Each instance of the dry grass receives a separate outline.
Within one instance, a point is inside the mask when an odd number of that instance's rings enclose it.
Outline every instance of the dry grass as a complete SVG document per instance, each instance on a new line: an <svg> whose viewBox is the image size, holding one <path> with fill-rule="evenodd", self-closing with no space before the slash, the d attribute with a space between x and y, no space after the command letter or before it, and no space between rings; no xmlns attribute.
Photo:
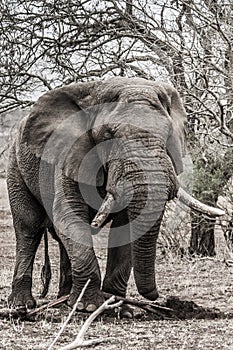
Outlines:
<svg viewBox="0 0 233 350"><path fill-rule="evenodd" d="M200 350L233 349L233 324L231 319L169 321L156 321L145 318L130 320L120 320L116 318L110 318L102 317L93 323L87 334L87 337L112 337L112 341L95 347L99 350L117 350L121 349L134 350L140 349L175 350ZM232 312L233 306L233 267L226 266L224 259L224 252L225 246L220 234L217 238L217 257L209 259L200 259L190 260L169 254L165 259L158 255L157 264L157 282L160 293L163 298L169 295L174 295L186 300L191 300L204 307L217 308L224 312ZM50 312L42 319L35 322L20 322L16 320L0 320L0 349L27 350L47 349L57 333L68 314L70 310L65 305L59 309L55 309ZM0 285L1 296L0 301L1 308L4 304L8 295L9 295L14 263L15 246L14 235L9 212L3 209L0 213L0 223L1 227L0 234L0 270L1 274ZM85 316L77 314L72 320L56 345L55 349L72 341L83 323ZM50 247L52 262L53 282L49 290L48 300L55 299L58 288L58 250L56 242L50 240ZM40 274L43 252L43 245L38 252L35 264L33 290L34 296L38 299L41 287ZM97 253L101 267L104 272L106 258L106 249L98 249ZM140 298L136 290L132 277L129 286L129 297Z"/></svg>

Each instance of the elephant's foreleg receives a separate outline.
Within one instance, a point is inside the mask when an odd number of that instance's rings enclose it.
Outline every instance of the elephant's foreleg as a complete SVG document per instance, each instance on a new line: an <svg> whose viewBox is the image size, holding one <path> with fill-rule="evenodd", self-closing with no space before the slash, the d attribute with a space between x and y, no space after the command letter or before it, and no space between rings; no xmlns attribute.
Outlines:
<svg viewBox="0 0 233 350"><path fill-rule="evenodd" d="M104 299L100 291L101 279L99 267L96 256L94 251L91 233L91 229L89 223L89 208L83 199L77 184L65 177L56 179L56 191L53 210L54 225L57 233L65 247L67 253L71 263L72 279L72 287L68 303L71 307L74 304L88 279L91 280L85 293L82 302L78 305L78 309L84 309L87 311L92 311L102 303Z"/></svg>
<svg viewBox="0 0 233 350"><path fill-rule="evenodd" d="M46 215L44 210L30 192L24 183L17 169L14 169L14 171L8 175L9 196L11 207L16 238L16 260L12 286L12 292L9 298L9 303L18 307L26 307L33 308L36 304L31 292L32 282L32 274L34 258L44 230L43 225Z"/></svg>

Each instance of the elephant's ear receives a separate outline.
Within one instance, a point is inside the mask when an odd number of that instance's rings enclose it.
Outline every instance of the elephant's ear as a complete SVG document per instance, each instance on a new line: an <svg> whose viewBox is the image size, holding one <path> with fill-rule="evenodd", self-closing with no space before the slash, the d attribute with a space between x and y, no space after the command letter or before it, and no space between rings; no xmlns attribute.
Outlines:
<svg viewBox="0 0 233 350"><path fill-rule="evenodd" d="M21 138L22 142L27 145L32 153L46 162L60 166L66 175L77 181L78 177L86 183L96 184L96 170L101 168L100 160L95 149L95 145L89 132L93 121L94 115L92 106L98 103L93 97L95 95L94 91L101 82L90 82L86 83L73 84L52 90L40 97L33 107L31 112L27 119ZM90 156L85 163L86 169L82 169L83 173L85 170L85 176L79 176L79 169L83 160L90 151ZM100 171L99 170L97 185L104 181Z"/></svg>
<svg viewBox="0 0 233 350"><path fill-rule="evenodd" d="M171 158L177 174L183 173L183 163L182 159L185 154L185 127L187 120L186 113L180 97L177 91L173 88L167 85L166 89L168 93L169 99L169 105L168 112L172 120L172 125L169 136L167 142L167 151L170 157Z"/></svg>

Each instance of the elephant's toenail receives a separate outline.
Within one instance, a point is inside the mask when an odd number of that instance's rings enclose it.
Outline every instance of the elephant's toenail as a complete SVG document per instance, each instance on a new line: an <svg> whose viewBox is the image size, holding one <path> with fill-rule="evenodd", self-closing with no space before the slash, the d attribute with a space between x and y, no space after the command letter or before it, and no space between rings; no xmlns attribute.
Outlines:
<svg viewBox="0 0 233 350"><path fill-rule="evenodd" d="M80 301L77 305L77 310L83 310L84 308L84 304L81 302Z"/></svg>
<svg viewBox="0 0 233 350"><path fill-rule="evenodd" d="M131 318L133 318L133 314L129 311L122 311L121 314L121 318L133 319Z"/></svg>
<svg viewBox="0 0 233 350"><path fill-rule="evenodd" d="M97 309L96 305L92 304L89 304L86 309L88 312L92 312L96 310Z"/></svg>

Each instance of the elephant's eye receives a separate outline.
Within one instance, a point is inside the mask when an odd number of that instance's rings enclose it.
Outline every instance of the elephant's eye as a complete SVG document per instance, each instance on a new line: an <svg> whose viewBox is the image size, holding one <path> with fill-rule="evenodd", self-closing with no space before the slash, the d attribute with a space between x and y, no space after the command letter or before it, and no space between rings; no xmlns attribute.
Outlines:
<svg viewBox="0 0 233 350"><path fill-rule="evenodd" d="M113 135L111 129L109 128L103 128L99 129L94 129L92 130L92 134L94 138L97 143L101 142L105 140L112 139Z"/></svg>
<svg viewBox="0 0 233 350"><path fill-rule="evenodd" d="M102 137L104 138L102 139L111 139L113 136L112 131L110 129L106 129L103 133Z"/></svg>

